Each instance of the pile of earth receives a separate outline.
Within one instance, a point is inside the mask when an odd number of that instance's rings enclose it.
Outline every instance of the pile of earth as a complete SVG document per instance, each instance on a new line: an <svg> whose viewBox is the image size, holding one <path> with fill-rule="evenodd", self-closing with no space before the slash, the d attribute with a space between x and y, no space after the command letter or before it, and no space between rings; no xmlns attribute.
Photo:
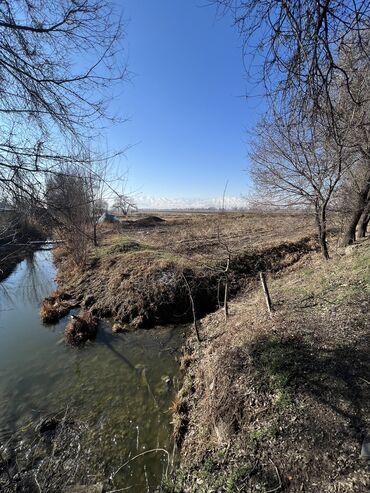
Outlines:
<svg viewBox="0 0 370 493"><path fill-rule="evenodd" d="M127 227L130 228L153 228L157 226L162 226L166 224L165 220L157 216L147 216L142 218L134 220L128 220L121 223L123 228Z"/></svg>

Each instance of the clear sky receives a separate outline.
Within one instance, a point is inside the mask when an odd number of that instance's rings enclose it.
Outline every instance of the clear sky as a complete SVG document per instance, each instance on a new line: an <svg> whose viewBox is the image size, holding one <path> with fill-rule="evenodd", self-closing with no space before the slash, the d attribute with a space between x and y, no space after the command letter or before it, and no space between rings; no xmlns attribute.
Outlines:
<svg viewBox="0 0 370 493"><path fill-rule="evenodd" d="M129 167L129 181L128 190L140 191L139 205L192 205L197 198L197 205L207 205L222 195L225 184L228 179L227 195L237 199L248 191L248 178L245 170L248 166L247 153L247 129L255 124L258 114L262 110L261 101L243 97L249 88L243 65L240 39L230 17L218 16L215 6L209 5L207 0L115 0L127 23L125 46L131 80L125 84L121 96L113 103L119 114L129 118L128 122L110 131L110 143L117 147L133 145L127 152L123 165Z"/></svg>

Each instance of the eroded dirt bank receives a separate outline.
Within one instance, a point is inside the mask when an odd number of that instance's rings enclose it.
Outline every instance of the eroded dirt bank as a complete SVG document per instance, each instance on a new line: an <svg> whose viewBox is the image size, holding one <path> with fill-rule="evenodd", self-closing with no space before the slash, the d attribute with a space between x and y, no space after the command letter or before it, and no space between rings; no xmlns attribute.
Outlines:
<svg viewBox="0 0 370 493"><path fill-rule="evenodd" d="M67 252L60 248L55 252L61 289L47 301L45 321L65 315L71 307L81 306L99 317L110 317L121 325L128 324L132 327L149 327L162 324L186 322L192 320L191 297L194 301L196 316L199 318L217 309L224 297L226 275L224 271L228 256L230 254L230 268L228 273L229 297L233 298L238 292L252 288L259 270L272 270L277 271L295 263L300 257L316 249L317 245L312 236L296 236L287 241L252 247L224 248L227 241L218 236L209 238L209 243L204 242L206 237L174 240L173 236L181 229L177 224L161 225L166 240L172 238L172 242L156 241L159 234L157 229L148 232L148 225L143 236L130 223L128 228L121 227L119 231L107 231L101 246L92 250L87 265L81 270L73 266ZM51 318L47 312L50 307Z"/></svg>
<svg viewBox="0 0 370 493"><path fill-rule="evenodd" d="M175 435L181 454L181 464L166 492L273 492L278 491L323 493L330 492L368 492L370 487L370 462L360 457L361 447L370 426L370 328L368 315L370 298L370 245L368 239L363 244L336 255L328 264L316 254L306 256L288 270L270 277L270 288L276 312L271 319L267 314L262 293L256 292L249 296L241 296L231 304L229 320L225 323L222 312L216 312L203 319L200 329L202 341L200 346L194 336L190 337L182 359L185 375L183 387L173 405Z"/></svg>

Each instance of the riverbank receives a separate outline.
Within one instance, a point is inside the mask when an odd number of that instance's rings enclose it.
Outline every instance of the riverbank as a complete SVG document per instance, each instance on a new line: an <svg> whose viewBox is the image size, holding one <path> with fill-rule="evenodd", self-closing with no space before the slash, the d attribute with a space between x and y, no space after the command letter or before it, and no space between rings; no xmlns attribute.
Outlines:
<svg viewBox="0 0 370 493"><path fill-rule="evenodd" d="M369 485L369 470L359 457L362 441L370 424L368 383L370 379L368 359L369 349L368 326L370 248L368 240L343 252L330 245L333 257L330 262L322 261L309 222L298 216L263 216L238 214L211 218L206 215L171 217L161 221L130 222L101 229L100 246L91 250L88 264L83 271L73 266L63 249L56 249L55 257L59 270L59 296L72 305L76 302L101 317L109 316L126 329L174 320L192 320L190 293L195 302L196 314L200 318L203 295L212 299L208 314L199 323L201 342L200 346L193 332L185 344L180 363L184 373L184 384L171 405L174 434L182 464L174 471L172 484L160 485L161 492L220 492L249 491L366 492ZM256 273L261 270L269 270L269 284L275 309L273 317L269 317ZM229 316L226 324L218 303L222 305L227 257L230 253L229 285L230 291ZM131 337L147 336L149 342L159 330L130 332L117 337L109 327L104 337L122 338L123 349ZM132 369L152 399L158 397L140 363ZM86 351L76 352L76 362L82 358L91 363L88 379L97 373L89 352L99 349L99 344L90 344ZM146 406L144 421L150 429L154 426ZM112 390L112 401L121 396L120 384ZM98 408L106 412L105 387ZM119 460L114 456L118 468L126 459L122 454ZM167 385L166 368L160 378ZM157 355L153 360L153 370L159 364ZM115 420L122 414L119 406ZM118 429L114 420L111 430ZM121 359L127 365L127 357Z"/></svg>
<svg viewBox="0 0 370 493"><path fill-rule="evenodd" d="M239 297L230 304L227 323L220 311L204 318L199 328L202 342L199 346L194 334L188 340L182 359L182 366L185 372L184 384L173 404L175 437L181 453L181 467L174 476L173 483L164 491L201 493L246 491L333 492L368 492L370 485L369 461L360 458L361 446L370 428L370 367L369 363L370 245L368 240L337 253L328 263L312 252L284 271L269 276L269 284L275 310L272 317L268 316L262 291Z"/></svg>
<svg viewBox="0 0 370 493"><path fill-rule="evenodd" d="M220 215L194 214L168 215L161 218L140 218L101 228L100 246L91 249L87 264L81 269L74 266L68 253L61 248L55 250L55 257L58 268L58 280L61 289L56 295L71 298L73 307L77 303L99 317L110 317L117 323L118 329L146 327L171 323L183 323L193 320L194 312L198 319L217 309L224 298L225 286L227 282L228 297L233 298L240 292L250 289L255 283L255 277L259 270L279 270L293 264L302 256L317 248L312 225L305 215L272 214L268 215L229 213ZM53 305L58 306L53 298ZM60 312L65 315L65 309Z"/></svg>

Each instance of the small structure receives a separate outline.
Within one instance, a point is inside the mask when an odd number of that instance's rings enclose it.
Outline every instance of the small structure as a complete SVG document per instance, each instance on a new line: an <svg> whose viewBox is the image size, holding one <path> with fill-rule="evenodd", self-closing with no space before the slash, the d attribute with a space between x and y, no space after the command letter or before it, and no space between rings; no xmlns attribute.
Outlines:
<svg viewBox="0 0 370 493"><path fill-rule="evenodd" d="M111 223L109 224L114 223L119 221L117 217L112 214L108 213L109 212L104 212L100 217L98 220L98 224Z"/></svg>

